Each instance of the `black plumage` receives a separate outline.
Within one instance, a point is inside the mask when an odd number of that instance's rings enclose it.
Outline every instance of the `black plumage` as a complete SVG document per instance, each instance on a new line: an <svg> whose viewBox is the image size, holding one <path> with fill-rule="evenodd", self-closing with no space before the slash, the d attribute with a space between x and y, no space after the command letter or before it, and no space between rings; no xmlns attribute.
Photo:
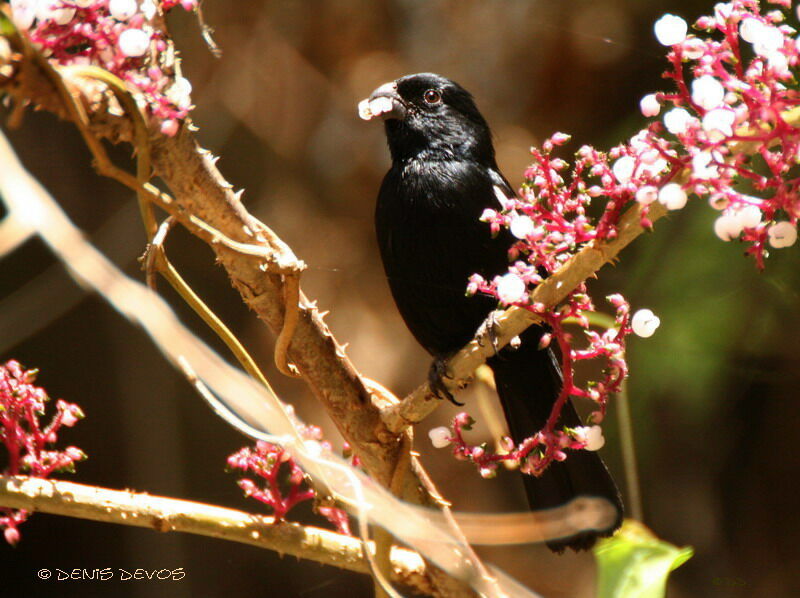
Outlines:
<svg viewBox="0 0 800 598"><path fill-rule="evenodd" d="M506 230L492 238L488 225L479 220L485 208L499 209L498 193L512 198L514 192L496 165L490 130L471 97L461 86L439 75L425 73L407 76L380 87L361 106L362 116L383 118L393 163L379 191L375 219L379 248L391 290L403 319L419 343L438 360L446 357L470 341L497 302L484 295L467 296L465 292L469 276L476 272L489 279L507 270L509 248L514 240ZM543 427L561 385L561 373L551 351L538 349L541 327L531 327L522 335L519 349L505 348L489 361L512 436L517 443ZM540 477L522 476L532 510L559 506L580 495L605 497L617 507L620 517L611 529L583 533L548 543L555 550L589 548L599 535L607 535L620 524L622 506L616 486L597 453L571 450L567 461L553 463ZM571 403L563 410L561 423L574 427L581 423Z"/></svg>

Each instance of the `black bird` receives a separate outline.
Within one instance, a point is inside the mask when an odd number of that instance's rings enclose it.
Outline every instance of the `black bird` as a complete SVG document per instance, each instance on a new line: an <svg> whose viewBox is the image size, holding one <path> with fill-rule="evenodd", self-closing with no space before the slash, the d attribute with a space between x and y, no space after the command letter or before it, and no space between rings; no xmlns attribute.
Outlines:
<svg viewBox="0 0 800 598"><path fill-rule="evenodd" d="M380 117L384 122L392 163L379 191L375 219L378 243L390 289L405 323L420 344L435 357L433 372L439 371L438 364L470 341L497 303L491 297L465 294L469 276L476 272L489 279L508 270L508 250L514 240L506 230L492 238L488 225L478 220L485 208L499 208L497 193L513 198L514 192L497 167L490 130L469 93L457 83L436 74L424 73L406 76L378 88L359 107L362 118ZM512 437L517 443L538 431L545 424L562 384L561 371L552 351L537 348L544 329L534 325L522 334L519 348L506 347L489 361ZM586 532L547 543L555 551L589 549L599 536L609 536L621 523L622 507L619 491L598 454L582 450L571 451L565 462L553 462L540 477L522 476L531 509L538 510L562 505L579 496L602 496L614 504L619 515L612 528ZM582 424L571 403L564 407L560 424L577 427Z"/></svg>

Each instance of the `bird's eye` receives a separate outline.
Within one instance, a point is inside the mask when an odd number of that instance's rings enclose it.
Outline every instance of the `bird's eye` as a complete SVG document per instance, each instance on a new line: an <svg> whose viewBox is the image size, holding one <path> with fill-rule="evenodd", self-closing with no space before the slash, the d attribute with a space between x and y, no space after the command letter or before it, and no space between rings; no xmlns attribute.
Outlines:
<svg viewBox="0 0 800 598"><path fill-rule="evenodd" d="M440 91L435 89L428 89L423 95L423 99L427 104L432 105L440 104L442 100L442 96Z"/></svg>

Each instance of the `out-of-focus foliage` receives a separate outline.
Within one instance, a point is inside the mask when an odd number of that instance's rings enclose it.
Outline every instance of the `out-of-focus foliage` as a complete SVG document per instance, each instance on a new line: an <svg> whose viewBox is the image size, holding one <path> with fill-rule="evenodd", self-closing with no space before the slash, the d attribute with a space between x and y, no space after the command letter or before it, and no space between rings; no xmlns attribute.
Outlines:
<svg viewBox="0 0 800 598"><path fill-rule="evenodd" d="M678 548L658 538L643 525L633 520L626 520L621 528L613 537L602 540L593 550L598 563L598 598L660 598L664 596L669 573L683 564L693 555L693 548Z"/></svg>

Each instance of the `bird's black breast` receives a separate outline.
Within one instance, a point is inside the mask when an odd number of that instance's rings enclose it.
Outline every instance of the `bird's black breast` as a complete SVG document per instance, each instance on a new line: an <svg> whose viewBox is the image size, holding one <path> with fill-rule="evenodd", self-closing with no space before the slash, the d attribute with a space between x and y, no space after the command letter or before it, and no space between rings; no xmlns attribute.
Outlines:
<svg viewBox="0 0 800 598"><path fill-rule="evenodd" d="M393 296L407 325L421 345L434 355L441 355L458 349L472 338L477 328L496 304L486 296L467 297L465 293L470 275L477 273L489 278L505 271L510 240L506 232L492 239L488 224L479 221L484 208L499 208L493 187L499 176L486 167L469 161L420 159L395 163L384 179L377 202L376 229L383 263Z"/></svg>

